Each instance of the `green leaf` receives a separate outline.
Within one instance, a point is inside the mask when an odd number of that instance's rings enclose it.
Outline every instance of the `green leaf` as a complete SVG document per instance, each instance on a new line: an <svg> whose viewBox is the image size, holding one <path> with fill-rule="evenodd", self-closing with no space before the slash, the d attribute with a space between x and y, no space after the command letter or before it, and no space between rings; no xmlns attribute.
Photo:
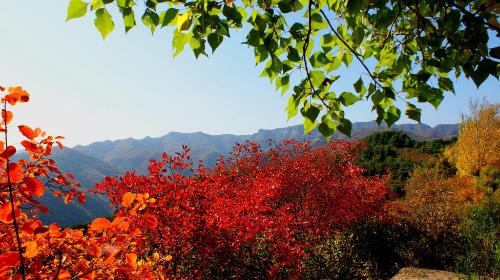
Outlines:
<svg viewBox="0 0 500 280"><path fill-rule="evenodd" d="M309 105L301 109L301 113L304 117L304 133L307 133L313 130L317 124L316 120L320 112L320 110L317 106L313 104L314 105Z"/></svg>
<svg viewBox="0 0 500 280"><path fill-rule="evenodd" d="M354 29L354 31L352 33L352 38L354 43L359 44L363 41L365 34L365 28L364 28L360 26L356 26Z"/></svg>
<svg viewBox="0 0 500 280"><path fill-rule="evenodd" d="M124 9L121 9L121 10L123 17L124 25L126 33L136 25L135 16L134 12L132 8L128 8Z"/></svg>
<svg viewBox="0 0 500 280"><path fill-rule="evenodd" d="M389 127L393 124L398 120L399 120L401 112L398 108L394 106L390 106L386 113L385 114L384 118Z"/></svg>
<svg viewBox="0 0 500 280"><path fill-rule="evenodd" d="M146 6L151 9L154 10L156 10L157 4L158 4L157 0L147 0L146 2Z"/></svg>
<svg viewBox="0 0 500 280"><path fill-rule="evenodd" d="M217 33L210 33L207 38L209 44L212 50L212 53L215 52L215 51L220 44L221 44L223 40L223 36Z"/></svg>
<svg viewBox="0 0 500 280"><path fill-rule="evenodd" d="M309 74L313 84L315 87L319 87L323 82L325 80L325 76L323 72L324 71L315 70L314 71L310 71L310 73Z"/></svg>
<svg viewBox="0 0 500 280"><path fill-rule="evenodd" d="M347 119L343 118L342 118L337 128L338 128L338 132L339 131L345 135L349 137L351 137L352 125L351 121Z"/></svg>
<svg viewBox="0 0 500 280"><path fill-rule="evenodd" d="M191 24L191 21L188 13L187 12L183 14L178 16L177 19L177 30L179 31L183 31L188 30Z"/></svg>
<svg viewBox="0 0 500 280"><path fill-rule="evenodd" d="M369 0L348 0L347 3L347 11L352 15L356 15L361 12L363 12L367 9Z"/></svg>
<svg viewBox="0 0 500 280"><path fill-rule="evenodd" d="M439 87L444 90L454 92L454 88L453 83L449 78L444 77L440 77L438 80Z"/></svg>
<svg viewBox="0 0 500 280"><path fill-rule="evenodd" d="M106 38L108 34L112 32L114 28L114 24L112 20L112 18L109 12L104 8L101 8L96 11L96 17L94 21L94 23L96 27L100 33L103 39L105 39Z"/></svg>
<svg viewBox="0 0 500 280"><path fill-rule="evenodd" d="M175 30L174 32L174 36L172 42L172 46L174 50L174 57L178 56L184 49L186 44L190 41L191 37L192 37L190 33L178 32L180 31Z"/></svg>
<svg viewBox="0 0 500 280"><path fill-rule="evenodd" d="M102 0L92 0L91 3L91 10L95 10L104 6L104 4Z"/></svg>
<svg viewBox="0 0 500 280"><path fill-rule="evenodd" d="M145 12L142 17L142 21L144 25L150 29L153 34L154 32L157 27L159 23L159 16L153 11L149 9L146 9Z"/></svg>
<svg viewBox="0 0 500 280"><path fill-rule="evenodd" d="M297 49L290 46L288 48L288 54L287 58L291 61L296 62L300 61L300 57L299 53Z"/></svg>
<svg viewBox="0 0 500 280"><path fill-rule="evenodd" d="M86 14L88 6L88 3L85 2L81 0L70 0L67 11L67 14L66 21L70 20L70 19L83 17Z"/></svg>
<svg viewBox="0 0 500 280"><path fill-rule="evenodd" d="M471 73L471 76L474 82L478 88L488 77L491 74L497 76L497 66L498 64L490 60L485 58L480 61L478 66L476 70Z"/></svg>
<svg viewBox="0 0 500 280"><path fill-rule="evenodd" d="M160 15L160 19L161 27L164 27L170 25L174 20L178 13L178 9L172 8L167 9L169 10L163 11Z"/></svg>
<svg viewBox="0 0 500 280"><path fill-rule="evenodd" d="M287 119L289 120L298 114L298 106L299 100L296 100L296 96L295 95L291 95L289 98L287 107L286 112L287 110L288 115Z"/></svg>
<svg viewBox="0 0 500 280"><path fill-rule="evenodd" d="M116 3L119 7L124 8L129 8L133 6L134 5L135 5L134 1L130 0L116 0Z"/></svg>
<svg viewBox="0 0 500 280"><path fill-rule="evenodd" d="M359 93L361 97L362 96L366 93L366 88L364 86L363 81L360 76L360 78L353 84L353 86L357 93Z"/></svg>
<svg viewBox="0 0 500 280"><path fill-rule="evenodd" d="M360 100L359 97L349 92L343 92L338 98L341 103L345 106L349 106L355 103Z"/></svg>
<svg viewBox="0 0 500 280"><path fill-rule="evenodd" d="M189 42L191 48L196 58L198 58L200 54L202 54L207 55L205 51L205 40L203 39L199 39L192 37L191 38Z"/></svg>
<svg viewBox="0 0 500 280"><path fill-rule="evenodd" d="M326 117L322 118L322 122L319 124L318 129L323 136L328 138L334 134L337 128L336 124L330 119L325 116Z"/></svg>
<svg viewBox="0 0 500 280"><path fill-rule="evenodd" d="M405 113L407 117L420 123L421 117L421 109L418 108L414 105L410 103L407 103Z"/></svg>

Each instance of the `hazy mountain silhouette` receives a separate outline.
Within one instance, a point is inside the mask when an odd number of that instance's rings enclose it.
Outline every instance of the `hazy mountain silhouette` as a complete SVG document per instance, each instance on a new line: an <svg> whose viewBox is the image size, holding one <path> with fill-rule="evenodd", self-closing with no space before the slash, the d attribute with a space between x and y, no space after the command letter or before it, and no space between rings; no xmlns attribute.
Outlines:
<svg viewBox="0 0 500 280"><path fill-rule="evenodd" d="M79 145L74 147L75 150L110 164L122 171L132 170L145 171L150 159L159 159L163 152L172 153L180 150L183 144L192 148L191 154L194 160L201 160L208 166L213 165L219 155L227 155L236 142L255 141L264 145L269 138L275 141L291 138L299 140L312 140L322 143L324 139L317 130L307 135L303 135L303 129L301 125L287 127L269 130L262 129L252 135L233 135L229 134L211 135L201 132L189 133L171 132L161 137L156 138L148 137L141 139L130 138L121 140L97 142L83 146ZM433 127L423 124L403 124L393 126L392 129L405 131L413 138L420 140L438 138L448 138L456 135L458 131L458 124L440 125ZM359 122L353 124L352 135L353 140L363 138L374 132L388 129L387 126L379 126L374 122ZM348 139L345 135L337 133L331 139Z"/></svg>

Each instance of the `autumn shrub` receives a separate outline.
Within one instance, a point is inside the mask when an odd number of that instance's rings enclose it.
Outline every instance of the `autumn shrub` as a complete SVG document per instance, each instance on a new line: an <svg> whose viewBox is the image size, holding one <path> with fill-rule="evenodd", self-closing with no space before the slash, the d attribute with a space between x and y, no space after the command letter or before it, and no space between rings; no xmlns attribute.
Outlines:
<svg viewBox="0 0 500 280"><path fill-rule="evenodd" d="M161 162L152 161L149 175L127 173L122 177L108 178L96 187L98 191L107 193L118 208L122 204L121 197L128 192L148 193L157 200L149 209L157 216L159 225L153 232L144 227L149 247L164 254L173 255L172 261L164 264L163 273L182 278L202 277L211 278L264 278L268 277L295 278L303 273L303 261L307 250L331 234L344 230L361 219L372 217L383 218L383 206L390 193L382 177L363 177L363 170L354 163L360 151L358 143L332 142L328 146L313 148L307 143L290 140L272 145L267 151L255 143L237 144L228 158L220 158L215 168L193 167L187 147L181 154L171 156L164 154Z"/></svg>

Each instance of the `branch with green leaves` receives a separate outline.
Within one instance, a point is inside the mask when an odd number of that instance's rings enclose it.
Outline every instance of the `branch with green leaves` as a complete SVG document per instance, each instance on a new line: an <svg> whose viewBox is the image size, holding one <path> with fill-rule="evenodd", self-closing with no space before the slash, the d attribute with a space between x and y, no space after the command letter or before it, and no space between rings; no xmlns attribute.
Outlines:
<svg viewBox="0 0 500 280"><path fill-rule="evenodd" d="M245 44L254 49L255 62L263 68L262 75L276 85L276 90L289 95L289 101L287 106L288 118L292 118L300 112L304 119L304 128L306 133L316 128L327 138L337 131L350 136L351 123L343 110L362 100L369 100L373 105L372 110L376 112L378 123L385 121L389 126L399 120L403 110L407 117L419 122L421 115L419 104L428 103L437 108L444 98L446 92L454 93L454 80L461 76L472 79L478 88L490 75L498 79L499 70L500 48L491 36L500 36L498 18L500 7L494 0L460 1L444 1L422 0L417 1L343 0L246 0L236 2L232 0L219 1L207 0L148 0L138 3L132 0L93 0L89 3L82 0L69 0L67 20L82 17L89 13L94 13L94 25L104 38L115 29L114 10L120 12L125 32L136 26L136 14L142 14L140 21L154 33L158 28L171 28L173 32L172 46L177 57L188 45L197 59L200 55L208 56L207 48L214 52L230 34L231 30L240 29L247 31ZM349 76L360 76L351 87L341 88L342 72L345 76L348 69Z"/></svg>

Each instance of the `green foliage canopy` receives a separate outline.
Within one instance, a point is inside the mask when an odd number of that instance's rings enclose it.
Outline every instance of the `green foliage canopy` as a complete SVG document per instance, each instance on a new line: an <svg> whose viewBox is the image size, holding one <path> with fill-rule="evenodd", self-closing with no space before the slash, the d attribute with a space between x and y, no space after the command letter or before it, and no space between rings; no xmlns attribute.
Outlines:
<svg viewBox="0 0 500 280"><path fill-rule="evenodd" d="M207 54L208 47L214 52L229 34L231 30L243 28L247 33L245 44L254 49L256 64L263 65L262 76L270 79L282 93L290 93L287 109L289 119L300 112L304 118L305 133L317 127L324 136L329 137L337 130L350 136L351 123L345 116L344 109L363 99L371 100L379 123L385 121L389 126L400 118L403 110L410 119L420 121L421 110L417 103L428 103L437 108L442 101L446 92L454 92L453 76L471 78L478 87L490 76L498 78L500 49L490 37L500 36L500 26L498 19L500 4L493 0L458 1L410 0L225 0L148 0L137 2L130 0L92 0L88 3L82 0L69 0L67 20L80 17L90 12L95 14L94 24L104 38L116 27L108 9L117 8L122 16L126 33L137 24L136 15L153 33L159 28L172 27L173 33L172 45L176 56L189 46L196 57ZM344 66L350 70L356 63L361 73L349 73L360 76L352 87L336 93L332 87L339 78L340 66Z"/></svg>

